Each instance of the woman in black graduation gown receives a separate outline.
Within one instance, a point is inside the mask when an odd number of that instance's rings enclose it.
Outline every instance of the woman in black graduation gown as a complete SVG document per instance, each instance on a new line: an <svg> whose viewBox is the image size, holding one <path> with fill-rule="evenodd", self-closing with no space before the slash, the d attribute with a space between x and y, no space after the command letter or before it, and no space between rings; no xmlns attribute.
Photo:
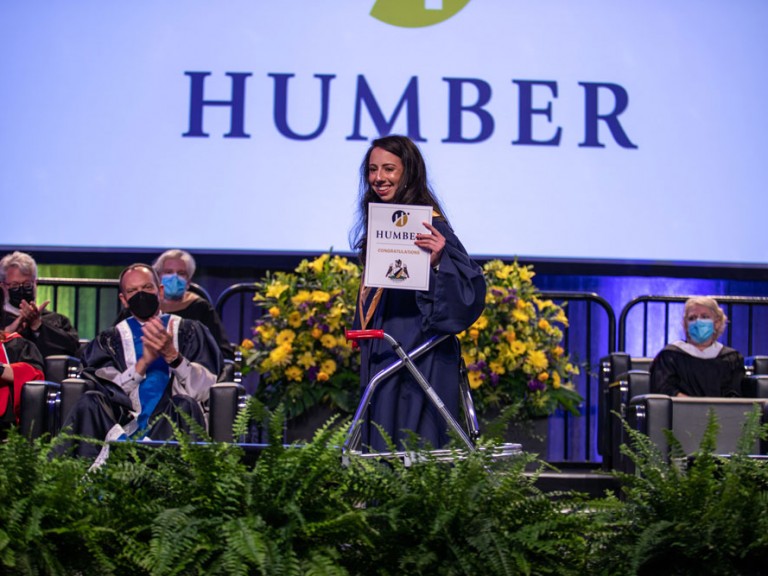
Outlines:
<svg viewBox="0 0 768 576"><path fill-rule="evenodd" d="M693 297L686 301L683 319L686 341L676 341L666 346L654 359L651 366L651 392L672 396L725 397L741 396L741 382L745 375L743 356L735 349L725 346L717 341L724 331L728 318L714 299L707 297Z"/></svg>
<svg viewBox="0 0 768 576"><path fill-rule="evenodd" d="M414 143L404 136L388 136L373 141L362 162L357 226L352 229L350 239L364 266L367 245L368 205L372 202L433 206L433 224L424 223L425 231L417 236L415 245L429 252L431 268L428 291L360 287L354 328L382 329L396 339L407 352L436 335L459 333L472 325L484 308L486 288L482 270L469 256L445 217L445 213L429 186L423 157ZM367 419L363 426L363 444L375 451L384 451L388 447L373 423L379 424L399 448L412 431L416 433L425 447L440 448L449 441L448 425L407 370L402 369L381 382L372 400ZM449 338L415 362L452 414L457 418L459 410L460 347L456 338ZM398 359L390 345L383 340L361 340L361 387L365 387L375 374Z"/></svg>

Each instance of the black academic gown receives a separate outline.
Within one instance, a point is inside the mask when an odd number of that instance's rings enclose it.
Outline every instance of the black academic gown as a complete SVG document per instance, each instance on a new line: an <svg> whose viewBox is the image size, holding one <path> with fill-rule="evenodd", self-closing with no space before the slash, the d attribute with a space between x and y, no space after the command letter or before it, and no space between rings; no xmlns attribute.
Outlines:
<svg viewBox="0 0 768 576"><path fill-rule="evenodd" d="M128 392L117 383L109 379L110 373L116 379L129 368L119 330L113 326L99 334L84 350L82 356L84 366L83 377L94 382L95 390L85 394L66 417L62 426L77 436L104 439L118 424L128 430L137 413ZM172 369L164 395L153 412L149 422L154 422L147 435L154 440L170 439L173 431L167 419L158 419L159 414L167 415L181 430L191 431L185 418L179 416L178 412L184 412L204 428L205 422L200 402L207 399L209 390L221 368L223 362L219 348L207 328L198 321L175 318L179 321L178 336L178 350L185 360L200 366L194 368L184 390L180 388ZM94 457L101 451L98 446L88 443L72 443L63 445L61 452L72 450L81 456ZM209 374L199 368L204 367Z"/></svg>
<svg viewBox="0 0 768 576"><path fill-rule="evenodd" d="M190 302L188 306L172 313L182 318L190 320L197 320L207 327L218 344L224 359L234 360L234 350L231 343L228 338L223 324L218 314L209 301L204 298L196 298ZM130 312L124 308L119 315L115 323L124 320L130 316Z"/></svg>
<svg viewBox="0 0 768 576"><path fill-rule="evenodd" d="M41 315L41 326L38 332L34 332L31 328L27 327L22 328L17 331L21 336L33 343L44 357L54 355L63 355L77 356L80 344L78 333L66 316L44 309ZM7 310L5 310L5 321L6 325L10 324L19 316Z"/></svg>
<svg viewBox="0 0 768 576"><path fill-rule="evenodd" d="M681 392L689 396L702 397L732 397L741 395L741 386L745 373L743 356L733 348L724 346L716 357L708 359L694 357L673 344L668 344L653 360L650 371L651 392L673 396Z"/></svg>
<svg viewBox="0 0 768 576"><path fill-rule="evenodd" d="M435 335L456 334L470 327L484 310L486 287L482 270L470 257L450 227L442 219L432 223L447 239L437 273L431 272L429 291L385 289L367 328L383 329L397 340L407 353ZM407 369L403 368L380 383L363 426L363 445L375 451L387 450L385 442L372 423L380 424L399 448L408 436L407 430L416 432L426 447L439 448L449 442L448 425ZM450 338L414 362L443 401L451 414L458 419L459 409L460 347L456 338ZM361 385L363 390L374 375L398 359L390 344L383 340L361 340ZM368 309L376 289L371 289L364 310ZM354 327L361 328L359 304Z"/></svg>

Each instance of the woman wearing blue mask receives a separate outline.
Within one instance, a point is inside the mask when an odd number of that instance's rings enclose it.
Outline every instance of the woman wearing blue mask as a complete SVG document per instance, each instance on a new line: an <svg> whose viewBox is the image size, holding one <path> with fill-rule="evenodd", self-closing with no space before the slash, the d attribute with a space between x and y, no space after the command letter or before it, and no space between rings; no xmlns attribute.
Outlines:
<svg viewBox="0 0 768 576"><path fill-rule="evenodd" d="M674 396L697 396L732 397L741 395L741 386L745 373L743 356L737 351L717 341L724 331L728 318L714 299L707 297L694 297L686 300L683 321L686 337L685 341L680 340L667 345L655 358L651 366L651 392Z"/></svg>
<svg viewBox="0 0 768 576"><path fill-rule="evenodd" d="M188 289L196 268L195 259L187 251L176 249L164 251L156 260L153 265L161 280L164 290L160 305L162 312L175 314L183 318L197 320L207 326L214 338L218 343L224 359L232 359L234 355L233 348L226 335L222 322L214 308L209 301Z"/></svg>

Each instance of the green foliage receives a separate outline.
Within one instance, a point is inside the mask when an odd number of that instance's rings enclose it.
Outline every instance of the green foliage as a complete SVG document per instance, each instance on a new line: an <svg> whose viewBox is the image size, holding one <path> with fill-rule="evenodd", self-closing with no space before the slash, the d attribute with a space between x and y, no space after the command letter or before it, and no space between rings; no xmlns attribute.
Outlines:
<svg viewBox="0 0 768 576"><path fill-rule="evenodd" d="M669 463L647 437L629 429L633 449L625 448L625 453L631 457L637 469L637 475L623 475L626 491L625 514L633 521L622 523L613 543L614 560L623 566L628 560L630 573L643 574L686 574L739 575L764 574L768 563L768 467L764 461L748 457L759 437L765 439L768 429L759 425L760 412L757 406L745 424L738 450L727 458L715 454L716 439L719 427L714 413L710 413L707 427L698 452L685 459L679 444L670 434L671 458Z"/></svg>
<svg viewBox="0 0 768 576"><path fill-rule="evenodd" d="M589 500L576 493L544 494L536 486L536 473L525 472L535 460L528 455L494 461L492 444L483 444L477 452L456 451L448 462L432 454L414 452L408 466L401 460L351 455L345 467L340 456L345 433L342 423L330 420L307 445L282 445L283 411L270 412L254 400L246 412L266 425L275 441L251 459L236 445L193 441L179 434L180 441L159 447L130 442L112 444L110 457L100 468L90 469L90 461L52 455L57 443L30 442L12 431L0 448L0 574L155 575L178 574L273 575L636 574L762 574L768 564L768 470L765 463L747 456L758 436L765 435L756 414L748 421L739 452L726 459L714 454L717 423L712 416L700 450L692 459L668 462L646 438L630 431L637 475L622 475L625 494Z"/></svg>

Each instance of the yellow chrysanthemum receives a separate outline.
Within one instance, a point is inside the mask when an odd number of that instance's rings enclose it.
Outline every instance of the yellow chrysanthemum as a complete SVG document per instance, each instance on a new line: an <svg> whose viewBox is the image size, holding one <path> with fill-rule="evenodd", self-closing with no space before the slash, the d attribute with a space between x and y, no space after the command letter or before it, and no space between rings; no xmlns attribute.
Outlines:
<svg viewBox="0 0 768 576"><path fill-rule="evenodd" d="M334 374L337 370L337 366L336 362L332 359L327 359L322 362L320 366L321 373L324 372L330 376Z"/></svg>
<svg viewBox="0 0 768 576"><path fill-rule="evenodd" d="M514 331L512 330L506 330L503 334L503 338L510 344L516 340L516 335Z"/></svg>
<svg viewBox="0 0 768 576"><path fill-rule="evenodd" d="M301 326L302 322L301 314L297 311L292 311L288 316L287 322L290 327L294 328L298 328Z"/></svg>
<svg viewBox="0 0 768 576"><path fill-rule="evenodd" d="M470 337L472 341L477 342L477 341L479 337L479 330L475 328L470 328L468 332Z"/></svg>
<svg viewBox="0 0 768 576"><path fill-rule="evenodd" d="M315 339L319 339L323 334L323 330L316 326L310 331L311 336Z"/></svg>
<svg viewBox="0 0 768 576"><path fill-rule="evenodd" d="M245 350L249 350L253 349L255 345L253 341L250 339L244 339L241 343L241 348Z"/></svg>
<svg viewBox="0 0 768 576"><path fill-rule="evenodd" d="M287 380L292 381L301 382L303 375L303 371L297 366L289 366L285 371L285 376Z"/></svg>
<svg viewBox="0 0 768 576"><path fill-rule="evenodd" d="M526 359L526 363L532 368L534 372L542 372L548 368L548 361L545 352L541 350L529 350Z"/></svg>
<svg viewBox="0 0 768 576"><path fill-rule="evenodd" d="M546 372L541 372L537 377L537 379L541 382L546 382L549 378L549 373L545 371Z"/></svg>
<svg viewBox="0 0 768 576"><path fill-rule="evenodd" d="M487 327L489 322L488 319L485 315L482 315L474 322L473 327L479 330L485 330Z"/></svg>
<svg viewBox="0 0 768 576"><path fill-rule="evenodd" d="M336 346L337 342L336 338L330 334L324 334L320 339L322 346L328 349L334 348Z"/></svg>
<svg viewBox="0 0 768 576"><path fill-rule="evenodd" d="M293 330L285 329L279 332L276 338L277 345L290 344L296 339L296 334Z"/></svg>
<svg viewBox="0 0 768 576"><path fill-rule="evenodd" d="M328 381L330 377L327 373L323 371L319 371L317 374L316 378L318 382L323 382Z"/></svg>
<svg viewBox="0 0 768 576"><path fill-rule="evenodd" d="M516 356L520 356L526 351L526 347L524 343L520 341L516 340L510 344L510 349L512 353Z"/></svg>
<svg viewBox="0 0 768 576"><path fill-rule="evenodd" d="M268 312L271 316L276 318L280 316L281 312L280 308L276 306L274 306L269 308Z"/></svg>
<svg viewBox="0 0 768 576"><path fill-rule="evenodd" d="M488 364L488 366L492 373L499 375L501 375L505 373L505 369L502 363L497 361L493 361Z"/></svg>
<svg viewBox="0 0 768 576"><path fill-rule="evenodd" d="M468 376L469 384L471 389L478 389L482 384L482 374L478 371L469 371Z"/></svg>
<svg viewBox="0 0 768 576"><path fill-rule="evenodd" d="M272 364L276 366L283 366L289 363L292 357L292 348L289 342L278 346L269 352L269 359Z"/></svg>
<svg viewBox="0 0 768 576"><path fill-rule="evenodd" d="M547 330L551 327L549 323L546 319L542 318L543 319L540 319L538 323L538 327L542 330Z"/></svg>

